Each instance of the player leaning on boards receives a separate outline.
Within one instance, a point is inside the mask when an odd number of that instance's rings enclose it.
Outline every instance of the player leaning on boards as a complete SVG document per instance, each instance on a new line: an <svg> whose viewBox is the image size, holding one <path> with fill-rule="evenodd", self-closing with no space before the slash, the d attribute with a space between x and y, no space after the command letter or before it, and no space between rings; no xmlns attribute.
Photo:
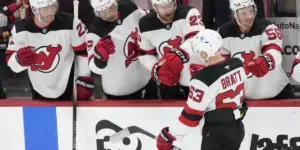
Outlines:
<svg viewBox="0 0 300 150"><path fill-rule="evenodd" d="M122 0L118 2L114 0L91 0L91 4L94 9L95 15L95 19L90 26L87 36L87 40L89 59L89 67L93 72L102 76L102 86L107 99L142 99L144 88L146 91L144 98L151 99L157 99L157 87L154 81L151 81L150 73L138 60L138 56L139 54L137 50L138 46L137 44L140 39L138 32L139 32L138 25L139 20L147 13L138 7L135 3L130 0Z"/></svg>
<svg viewBox="0 0 300 150"><path fill-rule="evenodd" d="M7 57L6 59L9 67L16 73L26 70L28 71L30 82L32 89L32 99L39 99L71 100L73 93L73 86L76 86L78 100L87 100L92 96L93 90L93 80L90 76L90 72L88 66L88 60L85 41L86 30L85 25L71 14L58 12L58 4L57 0L29 0L34 16L21 20L16 21L12 30L12 34L7 51L6 50ZM76 81L76 85L74 85L74 76Z"/></svg>
<svg viewBox="0 0 300 150"><path fill-rule="evenodd" d="M208 62L208 66L196 72L195 76L192 77L190 84L190 93L186 104L176 124L172 126L163 128L163 129L157 138L157 146L158 150L171 150L172 144L175 140L179 140L190 133L194 132L201 119L204 117L205 121L202 131L202 137L203 135L201 150L239 150L240 145L244 137L244 126L242 121L248 108L246 102L244 102L244 83L247 78L242 61L238 58L232 58L226 59L220 54L222 47L222 39L218 32L208 29L207 29L198 33L192 42L192 48L196 55Z"/></svg>
<svg viewBox="0 0 300 150"><path fill-rule="evenodd" d="M153 7L155 11L152 11L141 19L139 23L140 32L141 40L139 41L139 45L141 50L146 51L145 55L140 56L139 58L143 65L147 67L152 73L152 77L158 82L162 99L185 99L184 95L180 91L181 88L187 92L188 90L187 83L184 88L179 86L179 80L181 85L183 85L183 79L189 78L191 77L183 77L182 80L179 77L181 72L183 68L183 64L189 62L189 56L183 51L173 51L170 49L174 48L178 49L187 40L191 38L198 32L204 29L204 27L200 19L199 11L195 8L189 6L181 5L177 5L175 0L151 0ZM165 69L171 61L177 62L173 67L175 72L171 72ZM162 63L158 63L158 59L162 58L166 53L172 53L165 58L164 66L161 66ZM164 78L160 78L160 76L165 74L169 74ZM182 57L177 57L178 54ZM176 76L172 75L176 73ZM185 93L186 96L189 93Z"/></svg>
<svg viewBox="0 0 300 150"><path fill-rule="evenodd" d="M260 19L256 18L257 11L256 6L253 0L230 0L230 7L233 12L234 20L226 23L220 26L219 30L218 30L223 39L223 49L222 54L240 58L243 60L246 72L248 78L245 84L245 95L246 99L281 99L294 98L294 94L288 78L281 65L282 61L282 57L281 53L282 49L282 37L280 32L276 26L270 22L264 19Z"/></svg>

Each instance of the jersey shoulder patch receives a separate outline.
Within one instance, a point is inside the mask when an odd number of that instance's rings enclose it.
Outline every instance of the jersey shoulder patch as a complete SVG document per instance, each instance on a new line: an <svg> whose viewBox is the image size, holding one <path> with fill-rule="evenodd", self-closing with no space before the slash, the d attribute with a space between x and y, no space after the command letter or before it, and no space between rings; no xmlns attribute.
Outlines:
<svg viewBox="0 0 300 150"><path fill-rule="evenodd" d="M220 77L229 72L240 67L243 67L243 61L238 58L228 58L225 62L218 64L209 66L196 73L196 74L192 79L200 80L202 82L208 86L212 85L215 81L217 81Z"/></svg>

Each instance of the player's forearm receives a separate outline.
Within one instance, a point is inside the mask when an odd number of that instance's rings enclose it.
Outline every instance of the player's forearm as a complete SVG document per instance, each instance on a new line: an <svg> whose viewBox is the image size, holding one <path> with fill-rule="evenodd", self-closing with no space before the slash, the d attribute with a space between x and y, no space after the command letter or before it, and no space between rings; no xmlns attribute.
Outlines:
<svg viewBox="0 0 300 150"><path fill-rule="evenodd" d="M17 59L16 54L17 53L13 53L13 54L10 55L12 56L6 56L9 57L7 62L8 66L10 67L13 72L18 73L23 71L29 68L27 67L25 67L21 66Z"/></svg>
<svg viewBox="0 0 300 150"><path fill-rule="evenodd" d="M141 63L142 64L150 71L152 71L152 68L154 64L158 61L157 57L153 55L141 55L143 56L139 56L139 60Z"/></svg>
<svg viewBox="0 0 300 150"><path fill-rule="evenodd" d="M77 75L80 76L90 76L90 70L88 66L88 58L86 57L81 56L77 56L76 59L78 68Z"/></svg>
<svg viewBox="0 0 300 150"><path fill-rule="evenodd" d="M270 54L274 59L275 63L275 67L281 65L282 61L282 57L281 53L277 50L273 49L271 49L267 51L266 54Z"/></svg>
<svg viewBox="0 0 300 150"><path fill-rule="evenodd" d="M101 68L97 67L95 63L94 64L94 59L96 58L91 58L89 61L89 69L94 73L100 75L102 75L105 70L105 68Z"/></svg>

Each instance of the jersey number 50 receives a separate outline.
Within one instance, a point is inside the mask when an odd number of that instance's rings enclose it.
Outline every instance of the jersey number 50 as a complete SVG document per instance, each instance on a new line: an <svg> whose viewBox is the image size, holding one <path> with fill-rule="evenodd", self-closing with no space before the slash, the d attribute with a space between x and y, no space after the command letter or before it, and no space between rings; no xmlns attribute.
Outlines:
<svg viewBox="0 0 300 150"><path fill-rule="evenodd" d="M243 83L239 85L238 85L235 90L232 90L232 89L225 92L221 93L216 96L216 108L218 109L223 108L227 108L236 109L237 107L237 103L239 104L243 102L244 100L244 83ZM238 99L237 95L241 95L239 99Z"/></svg>

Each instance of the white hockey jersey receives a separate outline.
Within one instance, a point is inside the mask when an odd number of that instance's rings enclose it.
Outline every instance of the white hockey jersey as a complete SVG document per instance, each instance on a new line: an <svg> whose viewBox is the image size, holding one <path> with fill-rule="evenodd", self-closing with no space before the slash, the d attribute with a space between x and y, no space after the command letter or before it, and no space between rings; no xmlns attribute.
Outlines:
<svg viewBox="0 0 300 150"><path fill-rule="evenodd" d="M146 13L145 11L137 7L137 5L130 0L122 0L118 5L119 15L120 18L115 22L106 22L100 18L96 18L90 27L87 36L87 40L89 59L89 67L93 72L102 76L102 86L105 93L117 96L119 96L131 94L145 87L151 78L150 73L138 60L137 45L136 47L137 41L141 39L138 35L138 22ZM110 56L108 62L101 68L96 66L94 62L94 55L95 47L99 40L106 35L110 35L114 43L115 47L115 53Z"/></svg>
<svg viewBox="0 0 300 150"><path fill-rule="evenodd" d="M0 13L0 28L3 27L7 26L8 22L8 19L6 15Z"/></svg>
<svg viewBox="0 0 300 150"><path fill-rule="evenodd" d="M292 69L291 72L291 77L295 80L300 83L300 52L298 52L293 63Z"/></svg>
<svg viewBox="0 0 300 150"><path fill-rule="evenodd" d="M157 61L159 59L168 51L172 48L178 48L190 37L194 35L201 30L205 29L204 28L199 11L195 8L182 5L178 5L173 22L169 24L164 24L159 20L155 11L151 12L142 18L139 23L141 41L139 41L139 45L142 51L148 55L143 55L139 57L140 61L151 71L153 66ZM199 58L201 57L190 55L191 58L189 62L184 64L184 69L182 72L180 83L183 85L188 86L189 82L191 78L189 71L189 66L191 63L202 64L206 63ZM153 55L154 53L157 57Z"/></svg>
<svg viewBox="0 0 300 150"><path fill-rule="evenodd" d="M289 82L289 80L286 74L281 65L282 61L281 50L282 52L282 39L281 34L276 26L269 21L265 20L256 19L253 26L252 30L247 34L243 34L239 31L237 23L235 21L231 21L224 24L219 28L219 32L223 39L223 48L222 55L229 55L232 57L237 57L243 60L245 65L249 63L253 59L264 54L264 53L268 53L274 57L275 61L275 68L267 73L264 77L258 78L249 72L246 72L248 79L245 84L246 93L245 95L247 99L265 99L272 98L279 94L283 89Z"/></svg>
<svg viewBox="0 0 300 150"><path fill-rule="evenodd" d="M213 111L219 109L232 109L233 111L241 107L244 100L244 83L247 78L245 71L243 67L243 62L238 58L231 58L220 63L207 67L196 73L196 75L192 79L190 83L190 90L187 102L181 114L178 119L178 122L173 125L169 127L169 132L177 138L175 139L181 139L190 132L194 130L193 126L194 127L198 126L201 119L204 117L205 113ZM234 114L238 119L242 116L239 114Z"/></svg>
<svg viewBox="0 0 300 150"><path fill-rule="evenodd" d="M33 17L16 21L11 33L12 33L6 53L7 55L6 61L9 67L16 73L26 70L28 71L30 81L35 91L47 98L57 98L66 90L69 78L74 79L70 75L70 71L76 72L75 76L89 76L90 72L88 66L88 60L85 39L86 31L85 25L71 14L58 12L55 17L55 20L48 26L44 28L41 28L35 25ZM24 67L19 64L16 56L19 49L28 46L32 46L34 51L38 54L38 58L37 63L29 67ZM76 69L71 71L72 66ZM76 59L76 65L74 65L75 57Z"/></svg>

